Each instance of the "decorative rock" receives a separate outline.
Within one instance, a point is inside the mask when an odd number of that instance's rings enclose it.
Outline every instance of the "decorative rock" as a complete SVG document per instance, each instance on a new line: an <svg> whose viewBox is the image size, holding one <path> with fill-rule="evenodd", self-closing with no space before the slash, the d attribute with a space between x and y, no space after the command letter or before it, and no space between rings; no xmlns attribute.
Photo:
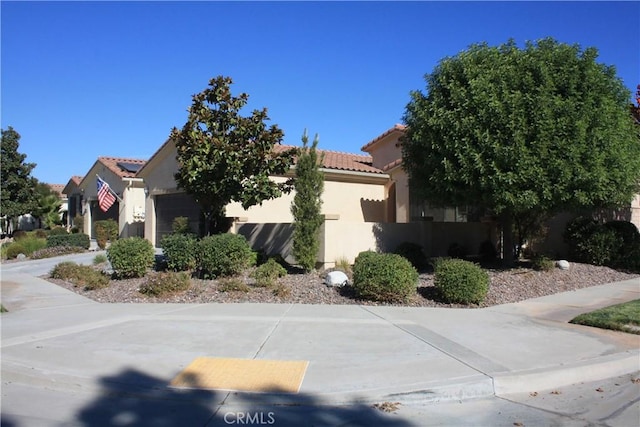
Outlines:
<svg viewBox="0 0 640 427"><path fill-rule="evenodd" d="M344 272L340 271L331 271L326 275L324 283L328 286L335 286L339 287L348 284L348 278Z"/></svg>
<svg viewBox="0 0 640 427"><path fill-rule="evenodd" d="M562 270L568 270L570 266L570 264L568 261L564 260L560 260L556 262L557 267Z"/></svg>
<svg viewBox="0 0 640 427"><path fill-rule="evenodd" d="M18 260L25 260L27 258L25 254L21 253L16 256L17 261Z"/></svg>

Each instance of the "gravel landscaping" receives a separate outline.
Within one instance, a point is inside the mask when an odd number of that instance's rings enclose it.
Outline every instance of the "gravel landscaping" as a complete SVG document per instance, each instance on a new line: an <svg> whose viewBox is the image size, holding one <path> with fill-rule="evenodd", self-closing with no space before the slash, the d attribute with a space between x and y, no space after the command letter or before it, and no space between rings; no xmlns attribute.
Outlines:
<svg viewBox="0 0 640 427"><path fill-rule="evenodd" d="M244 302L259 303L339 304L382 305L379 303L354 299L351 287L332 288L323 284L324 272L313 274L290 274L279 280L275 287L268 288L253 286L253 280L246 276L235 279L249 285L248 292L236 291L224 291L224 281L192 279L192 288L186 291L162 297L148 297L137 291L145 279L112 280L107 288L88 291L64 281L47 278L51 282L99 302L106 303L236 303ZM572 263L568 271L556 268L549 272L537 271L524 267L509 269L489 269L490 283L489 291L484 302L478 306L470 306L446 304L439 301L433 285L433 273L421 273L417 294L404 304L392 304L417 307L484 307L521 301L527 299L593 286L640 277L640 274L633 274L617 271L610 268L576 263Z"/></svg>

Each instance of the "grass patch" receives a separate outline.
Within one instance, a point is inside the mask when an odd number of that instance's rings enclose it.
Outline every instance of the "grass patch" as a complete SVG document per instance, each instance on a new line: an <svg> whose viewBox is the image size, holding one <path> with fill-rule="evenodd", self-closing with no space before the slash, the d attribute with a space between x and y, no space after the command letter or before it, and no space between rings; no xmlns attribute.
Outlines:
<svg viewBox="0 0 640 427"><path fill-rule="evenodd" d="M1 304L0 305L0 313L4 313L9 311Z"/></svg>
<svg viewBox="0 0 640 427"><path fill-rule="evenodd" d="M615 305L596 310L588 313L581 314L570 321L570 323L620 331L640 335L640 299L624 303Z"/></svg>

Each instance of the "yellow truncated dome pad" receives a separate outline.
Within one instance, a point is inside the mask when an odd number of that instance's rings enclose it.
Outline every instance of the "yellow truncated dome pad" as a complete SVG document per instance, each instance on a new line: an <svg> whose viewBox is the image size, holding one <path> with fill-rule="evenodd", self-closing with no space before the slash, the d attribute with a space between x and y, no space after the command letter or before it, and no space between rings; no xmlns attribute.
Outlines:
<svg viewBox="0 0 640 427"><path fill-rule="evenodd" d="M198 357L170 382L170 386L178 388L203 389L215 389L254 392L275 392L298 393L308 365L308 361L288 361Z"/></svg>

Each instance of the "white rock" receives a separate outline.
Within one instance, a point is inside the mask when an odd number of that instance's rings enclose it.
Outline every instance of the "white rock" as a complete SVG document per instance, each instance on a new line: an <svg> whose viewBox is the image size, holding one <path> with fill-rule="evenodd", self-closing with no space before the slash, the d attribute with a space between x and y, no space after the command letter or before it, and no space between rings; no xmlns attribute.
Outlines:
<svg viewBox="0 0 640 427"><path fill-rule="evenodd" d="M25 260L27 258L25 254L21 253L19 253L16 257L17 260Z"/></svg>
<svg viewBox="0 0 640 427"><path fill-rule="evenodd" d="M328 286L337 286L339 287L348 284L348 277L344 272L340 271L331 271L326 275L325 280L325 284Z"/></svg>
<svg viewBox="0 0 640 427"><path fill-rule="evenodd" d="M562 270L568 270L570 266L570 264L568 261L564 260L560 260L556 262L557 267Z"/></svg>

